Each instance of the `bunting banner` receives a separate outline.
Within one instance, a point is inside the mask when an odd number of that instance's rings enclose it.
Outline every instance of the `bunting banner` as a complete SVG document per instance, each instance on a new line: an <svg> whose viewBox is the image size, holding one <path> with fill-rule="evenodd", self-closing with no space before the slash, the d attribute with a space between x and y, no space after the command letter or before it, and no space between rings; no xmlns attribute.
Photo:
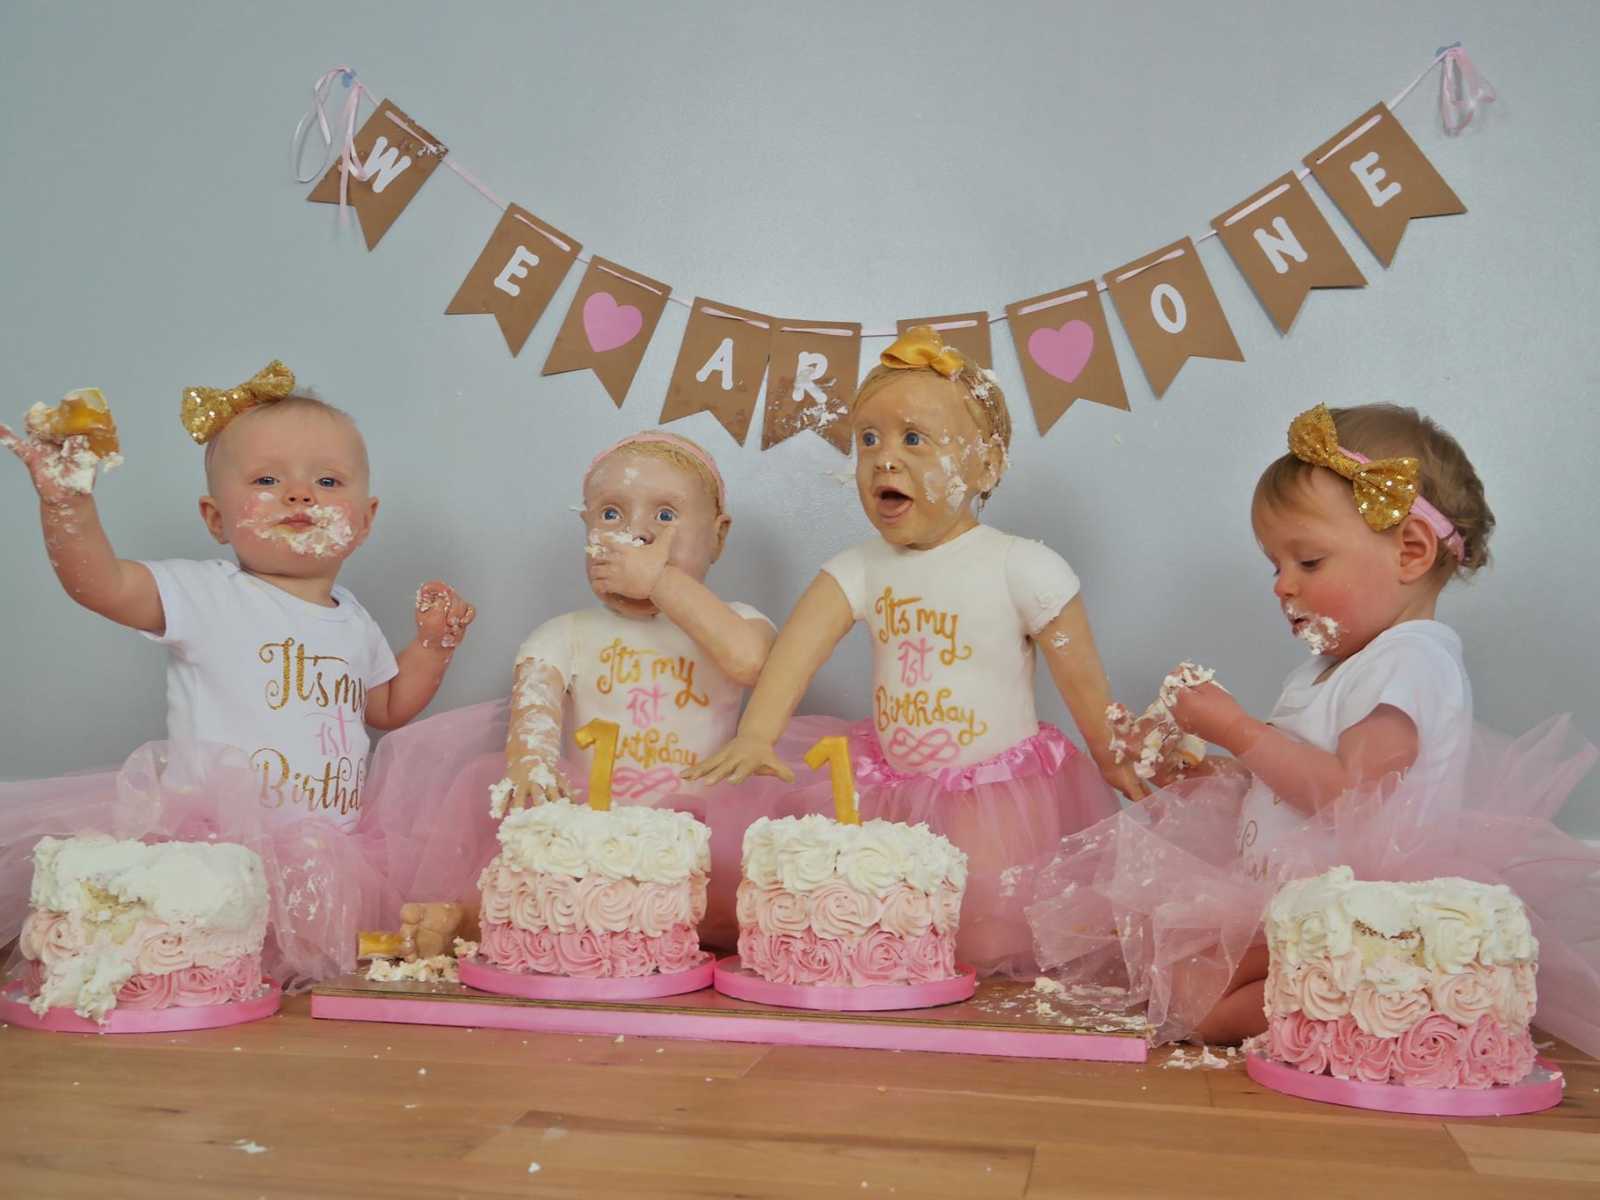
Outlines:
<svg viewBox="0 0 1600 1200"><path fill-rule="evenodd" d="M1124 410L1129 408L1126 391L1110 340L1108 323L1093 279L1006 306L1006 314L1039 433L1043 436L1078 398Z"/></svg>
<svg viewBox="0 0 1600 1200"><path fill-rule="evenodd" d="M593 370L617 407L621 407L672 292L669 286L596 256L591 261L541 373L549 375L585 369Z"/></svg>
<svg viewBox="0 0 1600 1200"><path fill-rule="evenodd" d="M585 255L578 240L496 194L453 157L443 143L386 98L356 130L359 110L373 95L348 67L334 67L312 86L313 103L295 130L292 150L296 182L316 182L306 200L355 211L368 250L376 246L435 170L444 165L503 213L445 312L494 316L511 354L517 357L576 262L587 265L541 370L542 376L590 370L617 408L623 406L669 303L690 310L658 418L664 424L708 412L739 445L745 445L766 382L760 446L765 451L810 431L845 455L851 448L848 414L860 378L863 341L892 338L915 325L931 325L966 358L987 370L993 367L992 324L1007 322L1038 433L1044 437L1080 399L1125 412L1132 406L1100 293L1107 292L1153 395L1162 397L1191 358L1244 362L1244 356L1197 248L1215 236L1281 336L1290 334L1313 289L1364 289L1369 282L1303 181L1312 178L1382 266L1389 269L1410 220L1464 213L1465 208L1392 111L1436 68L1440 75L1439 112L1447 136L1462 133L1497 97L1458 45L1442 48L1416 78L1390 101L1372 106L1272 182L1212 219L1206 233L1179 239L1111 271L987 310L899 319L889 326L866 326L855 320L779 319L703 297L685 301L671 286L604 258ZM302 176L299 165L304 142L320 132L325 163ZM323 105L336 82L348 89L336 135Z"/></svg>
<svg viewBox="0 0 1600 1200"><path fill-rule="evenodd" d="M1198 357L1241 362L1245 360L1199 258L1195 243L1186 237L1115 270L1107 278L1108 290L1152 390L1160 398L1189 358Z"/></svg>
<svg viewBox="0 0 1600 1200"><path fill-rule="evenodd" d="M1390 266L1409 221L1414 218L1462 214L1467 210L1385 105L1379 103L1304 158L1305 165L1384 267Z"/></svg>
<svg viewBox="0 0 1600 1200"><path fill-rule="evenodd" d="M769 356L772 338L771 318L702 298L695 299L659 419L663 424L702 412L710 412L739 445L745 443Z"/></svg>
<svg viewBox="0 0 1600 1200"><path fill-rule="evenodd" d="M580 245L517 205L510 204L482 252L446 309L446 314L493 314L513 356L517 355L581 250Z"/></svg>
<svg viewBox="0 0 1600 1200"><path fill-rule="evenodd" d="M811 430L847 456L851 449L848 413L856 388L860 354L861 328L858 323L777 321L772 339L762 441L763 451L803 430Z"/></svg>
<svg viewBox="0 0 1600 1200"><path fill-rule="evenodd" d="M1281 334L1287 334L1312 288L1361 288L1367 282L1297 176L1290 172L1211 223L1232 260L1251 287Z"/></svg>
<svg viewBox="0 0 1600 1200"><path fill-rule="evenodd" d="M310 202L348 206L356 212L368 251L373 249L448 154L446 147L389 101L384 99L354 137L352 151L337 158L306 199Z"/></svg>

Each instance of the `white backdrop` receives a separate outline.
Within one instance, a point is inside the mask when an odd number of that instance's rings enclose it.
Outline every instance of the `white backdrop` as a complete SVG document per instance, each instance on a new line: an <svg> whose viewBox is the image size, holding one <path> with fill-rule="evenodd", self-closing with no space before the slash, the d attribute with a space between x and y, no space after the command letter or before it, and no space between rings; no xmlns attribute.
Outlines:
<svg viewBox="0 0 1600 1200"><path fill-rule="evenodd" d="M581 466L602 443L655 422L686 314L670 307L623 409L615 410L592 375L537 375L581 272L574 270L519 358L511 359L492 318L442 315L499 214L445 170L435 176L373 254L288 178L287 141L314 77L348 61L494 186L602 254L696 294L785 315L886 323L899 316L989 307L1100 273L1180 236L1247 196L1420 69L1440 44L1461 38L1504 97L1486 128L1452 141L1439 132L1433 79L1398 110L1402 121L1471 210L1466 216L1415 222L1386 272L1313 187L1370 286L1313 295L1290 337L1281 339L1214 239L1200 253L1249 361L1189 363L1163 400L1154 400L1113 317L1132 413L1079 403L1041 440L1004 325L995 327L996 363L1018 424L1013 467L985 519L1057 547L1082 575L1097 634L1118 694L1139 705L1178 658L1208 662L1254 710L1265 711L1302 650L1283 629L1247 519L1250 488L1301 407L1378 400L1415 403L1460 436L1483 476L1499 522L1491 572L1446 594L1441 615L1463 632L1482 719L1511 732L1566 709L1598 740L1594 457L1600 100L1591 79L1600 8L1590 3L1286 3L906 4L44 4L0 2L0 340L9 418L74 386L101 385L115 404L129 462L98 493L117 550L147 559L213 553L195 510L202 464L175 419L183 385L236 383L277 355L363 425L383 503L374 536L342 576L401 646L417 582L439 573L479 603L481 615L433 710L487 698L505 687L516 642L543 618L586 603L574 503ZM24 473L0 462L8 639L0 695L0 778L23 778L112 763L163 728L162 651L66 602L47 566ZM713 585L780 618L827 556L870 533L834 450L808 436L761 454L701 415L675 426L712 449L728 477L736 526ZM867 661L858 631L818 678L807 707L858 716L868 706ZM1589 778L1567 822L1600 834L1600 782Z"/></svg>

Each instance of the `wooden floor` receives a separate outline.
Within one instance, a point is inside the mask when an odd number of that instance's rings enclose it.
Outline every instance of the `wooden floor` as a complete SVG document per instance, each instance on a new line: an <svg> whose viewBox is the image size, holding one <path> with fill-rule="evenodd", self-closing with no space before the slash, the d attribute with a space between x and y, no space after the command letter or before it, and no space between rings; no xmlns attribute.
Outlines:
<svg viewBox="0 0 1600 1200"><path fill-rule="evenodd" d="M1567 1100L1540 1116L1457 1122L1385 1116L1295 1101L1260 1089L1237 1064L1225 1070L1163 1069L1164 1050L1143 1066L571 1036L315 1021L298 997L277 1018L234 1029L142 1038L53 1035L0 1027L0 1195L7 1197L186 1197L563 1196L1246 1197L1469 1197L1600 1196L1600 1065L1559 1044L1546 1052L1567 1071Z"/></svg>

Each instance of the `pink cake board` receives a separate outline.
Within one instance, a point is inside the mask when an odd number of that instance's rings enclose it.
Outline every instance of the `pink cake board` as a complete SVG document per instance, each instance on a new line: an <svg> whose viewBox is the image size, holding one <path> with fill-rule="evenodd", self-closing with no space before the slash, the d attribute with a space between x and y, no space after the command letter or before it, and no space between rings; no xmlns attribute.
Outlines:
<svg viewBox="0 0 1600 1200"><path fill-rule="evenodd" d="M701 964L686 971L669 974L655 974L625 978L587 978L523 973L500 969L474 958L458 960L459 977L463 984L481 991L536 1000L611 1001L623 1002L672 996L702 990L711 983L714 967L712 957L707 955Z"/></svg>
<svg viewBox="0 0 1600 1200"><path fill-rule="evenodd" d="M971 966L958 966L956 975L948 979L918 984L897 984L861 987L781 984L772 982L742 967L739 957L731 956L716 962L714 984L717 991L725 995L771 1006L840 1012L900 1011L938 1006L968 1000L976 992L976 972Z"/></svg>
<svg viewBox="0 0 1600 1200"><path fill-rule="evenodd" d="M515 1030L611 1037L621 1035L751 1043L959 1053L991 1056L1142 1063L1148 1056L1148 1029L1142 1025L1109 1032L1099 1013L1062 1011L1049 1018L1038 1014L1029 984L1003 980L980 980L972 999L935 1008L889 1012L836 1012L770 1007L728 996L710 988L671 997L623 1001L548 1000L497 995L450 983L375 982L354 974L316 987L312 991L311 1014L314 1018Z"/></svg>
<svg viewBox="0 0 1600 1200"><path fill-rule="evenodd" d="M1331 1076L1310 1074L1254 1053L1246 1054L1246 1068L1250 1078L1273 1090L1302 1099L1388 1112L1455 1117L1508 1116L1542 1111L1561 1103L1565 1077L1551 1062L1541 1059L1520 1083L1480 1089L1419 1088L1339 1079Z"/></svg>
<svg viewBox="0 0 1600 1200"><path fill-rule="evenodd" d="M281 999L281 988L270 981L264 981L265 992L254 999L215 1005L153 1009L113 1009L104 1024L80 1016L70 1008L54 1007L40 1017L21 999L13 987L0 996L0 1021L26 1028L65 1033L90 1034L122 1034L161 1033L227 1027L262 1019L277 1012Z"/></svg>

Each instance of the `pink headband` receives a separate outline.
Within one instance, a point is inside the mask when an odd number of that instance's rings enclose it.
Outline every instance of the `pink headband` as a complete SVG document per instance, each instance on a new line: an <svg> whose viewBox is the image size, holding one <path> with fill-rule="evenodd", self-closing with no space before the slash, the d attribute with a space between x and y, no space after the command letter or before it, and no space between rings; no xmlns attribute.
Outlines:
<svg viewBox="0 0 1600 1200"><path fill-rule="evenodd" d="M588 480L597 466L606 458L620 450L639 444L656 444L668 446L687 455L705 468L715 483L719 512L727 509L725 483L714 462L706 452L688 439L662 431L646 431L625 437L602 451L593 458L584 473L582 485L586 488Z"/></svg>
<svg viewBox="0 0 1600 1200"><path fill-rule="evenodd" d="M1410 513L1423 519L1443 545L1454 554L1458 561L1464 561L1465 553L1464 538L1449 519L1423 496L1419 488L1412 502ZM1338 451L1359 463L1365 464L1371 461L1367 456L1340 446Z"/></svg>

